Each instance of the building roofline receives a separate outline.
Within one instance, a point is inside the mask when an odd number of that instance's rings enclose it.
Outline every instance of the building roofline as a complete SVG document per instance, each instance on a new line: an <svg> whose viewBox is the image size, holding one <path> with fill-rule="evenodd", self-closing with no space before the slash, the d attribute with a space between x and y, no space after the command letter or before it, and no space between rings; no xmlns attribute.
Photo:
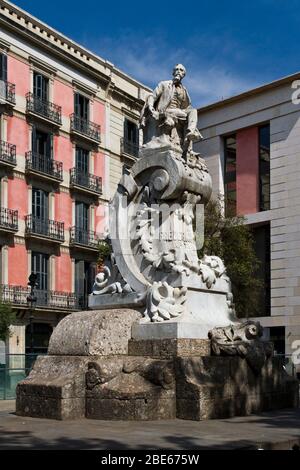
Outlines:
<svg viewBox="0 0 300 470"><path fill-rule="evenodd" d="M52 35L53 36L59 39L64 43L68 44L71 47L79 51L86 56L93 59L93 60L109 70L111 72L113 72L123 78L135 85L143 88L151 93L152 89L135 79L118 68L112 63L104 59L98 55L66 36L29 13L11 2L6 0L0 0L0 8L6 8L12 11L17 15L18 19L21 17L26 21L24 22L29 22ZM71 57L74 58L73 54Z"/></svg>
<svg viewBox="0 0 300 470"><path fill-rule="evenodd" d="M300 79L300 72L295 73L262 85L230 97L198 108L198 113L200 113L225 106L226 105L235 103L244 99L264 92L278 87L285 84L295 80Z"/></svg>

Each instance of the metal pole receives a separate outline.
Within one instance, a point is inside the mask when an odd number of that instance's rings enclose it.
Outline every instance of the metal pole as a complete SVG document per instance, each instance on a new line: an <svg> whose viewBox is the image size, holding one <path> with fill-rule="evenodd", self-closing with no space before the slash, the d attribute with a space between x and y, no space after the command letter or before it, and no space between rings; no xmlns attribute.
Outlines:
<svg viewBox="0 0 300 470"><path fill-rule="evenodd" d="M30 354L34 354L34 327L33 323L34 317L34 306L37 300L36 296L35 295L35 288L37 285L37 276L35 273L31 273L28 284L31 288L29 296L27 298L27 302L29 303L30 307L29 311L30 315L29 317L30 327Z"/></svg>

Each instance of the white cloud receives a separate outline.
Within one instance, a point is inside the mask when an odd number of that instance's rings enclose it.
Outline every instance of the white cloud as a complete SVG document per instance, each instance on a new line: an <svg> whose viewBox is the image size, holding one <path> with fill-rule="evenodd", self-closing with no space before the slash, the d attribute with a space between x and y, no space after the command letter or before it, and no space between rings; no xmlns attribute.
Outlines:
<svg viewBox="0 0 300 470"><path fill-rule="evenodd" d="M196 41L187 41L187 45L194 42L194 46L182 47L176 44L169 44L165 38L158 34L148 37L141 38L140 35L129 32L116 39L108 38L101 39L101 46L94 40L92 46L89 40L89 47L94 49L103 57L108 59L125 72L149 86L154 87L159 81L169 79L174 65L179 62L184 64L187 68L187 74L185 82L193 101L194 106L198 106L229 97L240 92L245 91L258 85L258 81L253 80L240 73L232 72L232 62L226 65L226 60L217 60L223 56L222 50L234 49L232 44L224 43L221 37L218 47L215 41L212 53L210 57L207 48L203 49L204 45L208 45L207 38L198 37ZM200 54L205 49L205 55Z"/></svg>

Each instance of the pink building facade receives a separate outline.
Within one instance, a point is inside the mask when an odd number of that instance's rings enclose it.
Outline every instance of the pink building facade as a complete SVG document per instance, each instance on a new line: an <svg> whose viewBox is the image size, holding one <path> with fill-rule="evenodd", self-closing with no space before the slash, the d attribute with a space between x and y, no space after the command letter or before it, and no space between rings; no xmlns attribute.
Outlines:
<svg viewBox="0 0 300 470"><path fill-rule="evenodd" d="M124 166L129 166L136 160L138 144L138 118L146 88L118 70L111 64L92 54L21 10L9 2L1 1L0 22L0 173L1 195L0 244L1 256L1 300L12 304L17 314L16 325L12 326L13 335L6 346L6 353L46 352L50 333L64 315L85 308L97 269L98 240L102 238L105 228L104 213ZM28 302L28 276L34 272L37 277L36 300L33 305Z"/></svg>

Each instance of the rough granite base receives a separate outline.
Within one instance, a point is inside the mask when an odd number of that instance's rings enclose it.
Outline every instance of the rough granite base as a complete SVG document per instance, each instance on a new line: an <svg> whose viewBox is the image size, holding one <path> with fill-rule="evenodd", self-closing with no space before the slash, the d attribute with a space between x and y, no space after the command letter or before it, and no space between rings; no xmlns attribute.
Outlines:
<svg viewBox="0 0 300 470"><path fill-rule="evenodd" d="M138 340L130 339L128 345L128 352L129 356L148 356L156 358L167 359L178 357L209 356L211 353L211 344L210 340L196 339L166 339Z"/></svg>
<svg viewBox="0 0 300 470"><path fill-rule="evenodd" d="M188 339L132 340L130 327L141 315L135 310L115 310L99 312L82 312L71 315L60 323L51 339L50 350L52 355L39 357L27 379L17 385L16 413L21 416L36 417L60 420L89 418L103 420L153 420L177 418L191 420L219 419L237 416L245 416L256 412L296 407L299 403L299 382L286 374L282 358L269 358L258 373L251 368L245 359L231 356L223 357L210 355L210 340ZM113 328L117 319L119 323Z"/></svg>

